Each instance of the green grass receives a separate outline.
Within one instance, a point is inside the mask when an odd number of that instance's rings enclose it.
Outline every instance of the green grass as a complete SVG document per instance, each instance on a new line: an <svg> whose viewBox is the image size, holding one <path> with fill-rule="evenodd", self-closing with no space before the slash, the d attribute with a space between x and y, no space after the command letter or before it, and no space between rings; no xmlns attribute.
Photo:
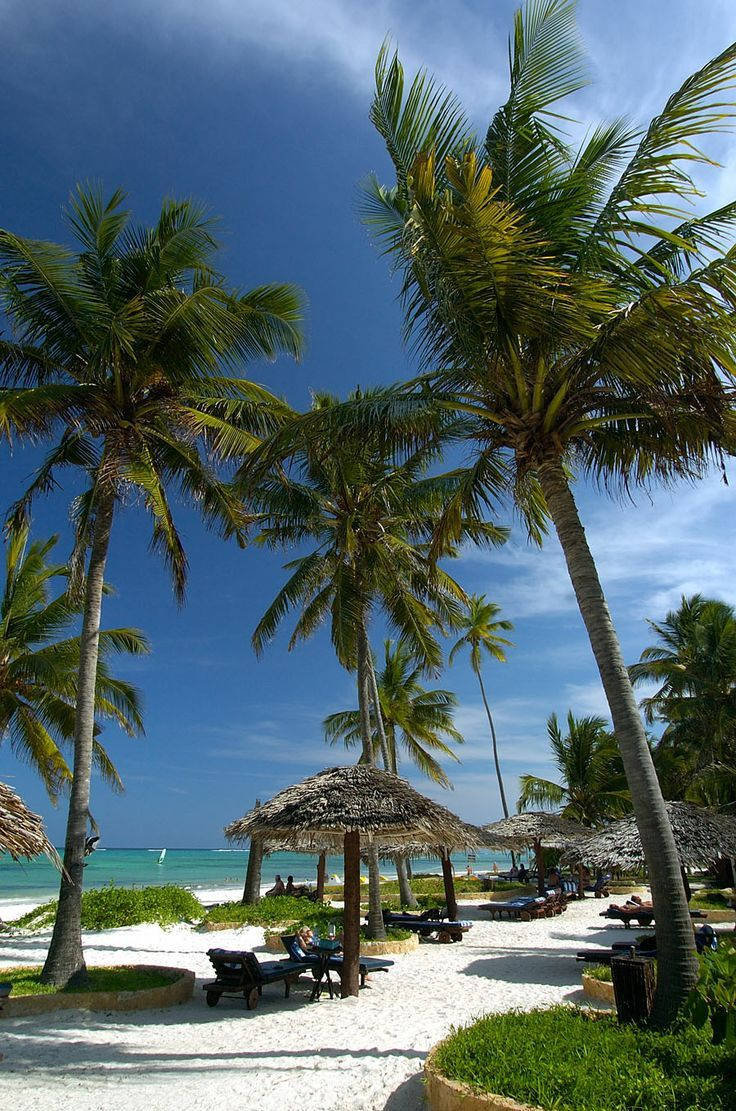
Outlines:
<svg viewBox="0 0 736 1111"><path fill-rule="evenodd" d="M693 893L692 899L690 905L692 909L715 910L728 910L735 897L733 892L721 889L703 889Z"/></svg>
<svg viewBox="0 0 736 1111"><path fill-rule="evenodd" d="M82 896L82 928L88 930L99 930L148 923L155 923L163 926L172 925L182 921L193 921L202 918L205 912L199 900L186 889L172 885L137 888L124 888L111 885L104 888L86 891ZM10 924L32 930L44 929L54 924L57 902L53 901L32 910Z"/></svg>
<svg viewBox="0 0 736 1111"><path fill-rule="evenodd" d="M612 983L612 973L610 965L595 965L584 967L584 974L596 980L603 982Z"/></svg>
<svg viewBox="0 0 736 1111"><path fill-rule="evenodd" d="M619 1026L613 1016L591 1018L586 1013L561 1006L547 1010L489 1016L456 1031L438 1050L436 1062L441 1074L481 1091L492 1092L550 1111L731 1111L736 1107L736 1053L711 1045L710 1032L684 1024L675 1032L660 1034L630 1026Z"/></svg>
<svg viewBox="0 0 736 1111"><path fill-rule="evenodd" d="M433 903L444 903L444 884L442 876L421 874L414 876L411 881L411 888L420 901L424 898L430 898L429 906ZM482 881L476 876L459 875L454 878L455 893L459 895L478 894L483 895L489 893L484 890ZM398 880L385 880L381 882L381 896L388 905L392 897L398 896L399 890ZM516 890L525 886L512 881L498 880L493 884L493 890L506 891ZM343 898L343 885L327 885L324 894L339 899Z"/></svg>
<svg viewBox="0 0 736 1111"><path fill-rule="evenodd" d="M268 927L279 924L290 924L316 926L320 929L340 920L341 912L331 907L317 904L307 899L289 896L271 896L262 898L258 903L250 905L237 902L223 903L209 909L206 914L205 921L215 923L227 923Z"/></svg>
<svg viewBox="0 0 736 1111"><path fill-rule="evenodd" d="M78 987L68 986L62 989L50 984L40 983L41 966L0 969L0 981L13 983L12 997L61 993L70 994L84 992L133 991L161 987L173 982L176 978L175 974L121 967L88 968L88 985Z"/></svg>

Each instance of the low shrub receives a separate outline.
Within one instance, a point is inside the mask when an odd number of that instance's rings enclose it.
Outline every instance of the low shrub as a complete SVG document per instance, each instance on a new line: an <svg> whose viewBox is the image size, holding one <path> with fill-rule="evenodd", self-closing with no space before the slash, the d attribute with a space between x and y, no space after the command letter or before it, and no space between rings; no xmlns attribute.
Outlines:
<svg viewBox="0 0 736 1111"><path fill-rule="evenodd" d="M592 978L601 982L612 983L612 973L610 965L595 965L584 968L584 974Z"/></svg>
<svg viewBox="0 0 736 1111"><path fill-rule="evenodd" d="M591 1016L585 1012L562 1006L543 1011L513 1012L485 1017L468 1027L456 1030L438 1050L435 1063L442 1074L484 1092L492 1092L551 1111L626 1111L636 1108L652 1111L733 1111L736 1086L736 1053L712 1044L707 1033L684 1021L672 1032L660 1033L618 1023L613 1016Z"/></svg>
<svg viewBox="0 0 736 1111"><path fill-rule="evenodd" d="M240 902L231 902L219 904L209 909L206 914L204 921L214 923L232 923L240 925L271 926L278 924L308 925L313 928L317 926L320 930L339 920L341 912L332 907L314 903L310 899L288 896L266 896L255 904L244 904Z"/></svg>
<svg viewBox="0 0 736 1111"><path fill-rule="evenodd" d="M734 894L720 889L702 889L693 893L692 899L690 905L692 909L715 910L728 910L734 901Z"/></svg>
<svg viewBox="0 0 736 1111"><path fill-rule="evenodd" d="M176 974L136 968L114 967L88 967L88 984L83 986L68 986L61 989L52 984L48 984L40 982L41 966L28 967L8 968L0 969L0 980L11 982L13 986L12 995L16 997L30 995L53 994L60 992L71 994L83 992L136 991L165 986L176 979Z"/></svg>
<svg viewBox="0 0 736 1111"><path fill-rule="evenodd" d="M103 888L85 891L82 896L82 928L88 930L99 930L148 923L154 923L163 926L171 925L184 921L190 922L202 918L205 912L201 903L193 894L184 888L173 885L127 888L110 885ZM53 925L58 902L53 901L43 905L15 920L12 925L33 930L43 929Z"/></svg>

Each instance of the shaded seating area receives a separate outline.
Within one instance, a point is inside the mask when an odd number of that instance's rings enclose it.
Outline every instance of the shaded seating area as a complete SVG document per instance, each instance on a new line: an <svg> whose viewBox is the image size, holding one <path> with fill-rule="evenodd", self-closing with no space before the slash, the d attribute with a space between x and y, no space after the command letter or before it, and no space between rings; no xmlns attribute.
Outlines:
<svg viewBox="0 0 736 1111"><path fill-rule="evenodd" d="M303 950L298 935L284 935L280 938L285 949L291 959L291 963L301 963L314 972L318 969L323 961L323 957L320 953ZM360 956L359 964L360 988L365 986L366 977L370 974L378 972L387 972L394 963L391 959L371 958ZM336 951L326 962L329 970L341 975L343 964L343 955Z"/></svg>
<svg viewBox="0 0 736 1111"><path fill-rule="evenodd" d="M506 918L523 921L527 921L543 917L551 917L563 913L566 909L566 900L562 894L552 894L545 896L522 896L508 901L483 904L480 909L488 910L495 920Z"/></svg>
<svg viewBox="0 0 736 1111"><path fill-rule="evenodd" d="M420 914L415 914L404 912L383 911L384 924L388 927L394 927L409 930L416 933L423 938L430 938L433 934L437 934L440 941L461 942L464 934L470 930L472 923L465 920L449 919L445 909L434 907L426 910Z"/></svg>
<svg viewBox="0 0 736 1111"><path fill-rule="evenodd" d="M656 934L636 940L633 945L629 942L617 942L607 949L595 949L580 951L576 954L576 960L580 962L605 965L610 963L614 957L627 955L633 948L637 956L648 957L657 957ZM695 942L698 953L702 953L707 949L716 950L718 946L718 936L713 927L707 924L703 925L695 931Z"/></svg>
<svg viewBox="0 0 736 1111"><path fill-rule="evenodd" d="M291 983L311 967L307 960L292 960L259 962L254 953L249 951L231 951L220 949L210 949L207 954L214 968L216 979L203 985L208 1006L215 1007L223 995L234 996L243 995L248 1009L252 1010L257 1007L264 985L283 982L285 998L289 996Z"/></svg>

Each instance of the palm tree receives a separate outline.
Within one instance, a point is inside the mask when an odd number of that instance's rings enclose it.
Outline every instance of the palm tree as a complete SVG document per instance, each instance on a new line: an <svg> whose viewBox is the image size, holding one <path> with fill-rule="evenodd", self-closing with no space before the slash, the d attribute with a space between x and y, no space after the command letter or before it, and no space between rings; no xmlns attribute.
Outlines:
<svg viewBox="0 0 736 1111"><path fill-rule="evenodd" d="M42 978L57 985L86 978L80 926L84 841L89 799L103 578L115 513L130 501L139 501L152 518L152 544L170 568L177 600L183 600L188 560L170 508L169 492L173 487L198 508L206 524L242 542L246 517L242 502L214 470L212 461L237 455L252 448L257 433L272 427L280 403L259 387L225 372L247 358L300 353L300 295L290 286L265 286L244 294L230 288L213 267L217 247L212 220L194 202L167 200L152 228L132 227L119 190L106 203L97 189L79 188L67 215L78 246L76 253L56 244L25 239L8 231L0 232L0 294L15 331L14 341L1 343L0 429L55 441L29 488L11 511L12 522L26 520L33 497L54 487L58 470L71 467L84 478L85 490L72 506L77 538L71 562L72 588L80 584L88 548L74 736L74 763L58 914Z"/></svg>
<svg viewBox="0 0 736 1111"><path fill-rule="evenodd" d="M511 646L512 642L500 635L500 631L511 631L514 625L508 620L499 618L500 606L486 600L486 596L474 594L470 597L466 613L462 616L459 627L464 631L451 650L449 660L450 665L458 653L466 647L470 649L471 667L478 680L491 734L493 755L500 796L504 817L510 817L501 771L495 727L484 685L481 666L484 652L497 662L506 662L505 648Z"/></svg>
<svg viewBox="0 0 736 1111"><path fill-rule="evenodd" d="M564 736L555 713L548 718L547 729L553 759L560 775L557 782L531 775L521 775L518 807L521 811L538 806L558 810L565 819L593 827L631 811L631 800L621 759L615 740L603 718L592 716L576 718L570 710L567 716L567 732Z"/></svg>
<svg viewBox="0 0 736 1111"><path fill-rule="evenodd" d="M403 750L420 771L434 782L448 789L453 785L435 754L458 760L458 756L448 741L458 744L464 740L453 724L454 709L457 704L456 695L444 689L425 689L420 681L424 669L405 643L386 640L384 646L384 666L377 676L377 682L381 717L385 732L384 767L395 774L399 773L399 747ZM362 744L360 714L358 710L347 710L331 714L324 721L325 739L332 744L342 741L348 748ZM401 904L407 906L417 906L417 901L411 889L405 858L398 856L396 860ZM373 751L381 750L381 740L374 712L371 718Z"/></svg>
<svg viewBox="0 0 736 1111"><path fill-rule="evenodd" d="M432 564L426 544L443 503L446 482L423 476L435 453L430 446L397 461L381 451L376 436L322 438L311 435L315 416L329 415L337 405L336 398L316 396L312 413L289 420L262 446L243 465L241 479L260 532L259 541L279 549L309 543L310 551L285 566L292 573L259 622L253 636L253 647L259 655L290 609L301 611L288 647L310 636L329 618L333 645L340 665L356 673L363 761L374 764L370 703L381 744L385 744L379 694L367 635L372 615L379 610L427 672L437 671L443 657L433 629L439 622L455 619L465 594L449 575ZM378 859L369 859L369 929L374 937L385 936L381 912ZM502 530L478 520L472 510L460 524L460 531L478 543L500 543L506 538ZM289 458L290 472L272 466L274 457Z"/></svg>
<svg viewBox="0 0 736 1111"><path fill-rule="evenodd" d="M634 685L644 682L655 683L658 689L640 703L647 722L662 721L666 726L654 752L655 763L667 779L668 797L683 797L703 805L715 806L733 804L736 800L736 612L724 602L694 595L682 598L679 610L669 612L663 622L648 621L649 626L659 639L658 643L643 649L639 662L628 669Z"/></svg>
<svg viewBox="0 0 736 1111"><path fill-rule="evenodd" d="M53 598L49 593L54 579L66 579L66 567L48 561L58 538L29 542L27 528L11 534L6 549L6 577L0 605L0 741L7 739L12 750L38 773L52 802L56 804L60 791L71 783L72 775L61 749L73 742L75 698L80 651L80 637L65 637L81 611L80 603L65 590ZM144 654L150 650L144 635L135 629L121 628L100 631L99 661L95 699L96 718L114 720L130 737L143 733L139 693L131 684L110 675L107 659L112 652ZM92 761L106 782L116 790L122 790L122 783L108 754L98 738L101 726L97 725L92 744Z"/></svg>
<svg viewBox="0 0 736 1111"><path fill-rule="evenodd" d="M563 99L586 83L572 4L567 0L532 0L515 18L510 55L510 96L477 140L457 100L422 71L405 94L403 67L385 46L379 55L371 114L395 167L395 185L369 185L365 209L382 247L402 273L407 335L412 336L424 375L400 398L397 390L360 408L349 420L418 437L441 428L473 454L463 483L449 502L440 535L452 541L456 517L468 500L508 496L536 538L550 519L557 533L608 700L649 868L655 908L659 906L657 994L652 1022L663 1027L673 1020L698 975L692 933L676 850L640 714L573 493L571 478L588 476L612 491L683 477L694 480L733 443L735 256L727 247L736 218L736 201L699 217L683 206L700 194L690 170L709 160L698 145L701 136L726 128L735 111L731 89L736 79L736 43L687 78L644 131L620 119L594 128L576 148L559 129Z"/></svg>

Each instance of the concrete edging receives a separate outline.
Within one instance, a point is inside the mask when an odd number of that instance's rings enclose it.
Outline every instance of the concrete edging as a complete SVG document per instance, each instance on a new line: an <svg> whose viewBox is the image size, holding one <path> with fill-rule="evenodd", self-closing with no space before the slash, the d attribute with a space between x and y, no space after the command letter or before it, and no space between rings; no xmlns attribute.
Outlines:
<svg viewBox="0 0 736 1111"><path fill-rule="evenodd" d="M519 1103L510 1098L491 1093L481 1093L473 1090L469 1085L449 1079L440 1073L434 1063L435 1054L442 1043L438 1043L430 1051L425 1061L424 1068L427 1101L430 1111L542 1111L537 1107Z"/></svg>
<svg viewBox="0 0 736 1111"><path fill-rule="evenodd" d="M175 973L178 977L170 983L162 986L134 991L107 991L17 996L11 996L6 999L0 1014L0 1019L22 1017L63 1010L76 1009L95 1011L112 1011L125 1012L163 1008L183 1003L193 996L195 973L189 970L175 967L150 965L124 965L119 967L164 973Z"/></svg>
<svg viewBox="0 0 736 1111"><path fill-rule="evenodd" d="M614 1006L615 1006L615 999L613 983L599 980L583 972L582 975L582 985L584 994L589 998Z"/></svg>

